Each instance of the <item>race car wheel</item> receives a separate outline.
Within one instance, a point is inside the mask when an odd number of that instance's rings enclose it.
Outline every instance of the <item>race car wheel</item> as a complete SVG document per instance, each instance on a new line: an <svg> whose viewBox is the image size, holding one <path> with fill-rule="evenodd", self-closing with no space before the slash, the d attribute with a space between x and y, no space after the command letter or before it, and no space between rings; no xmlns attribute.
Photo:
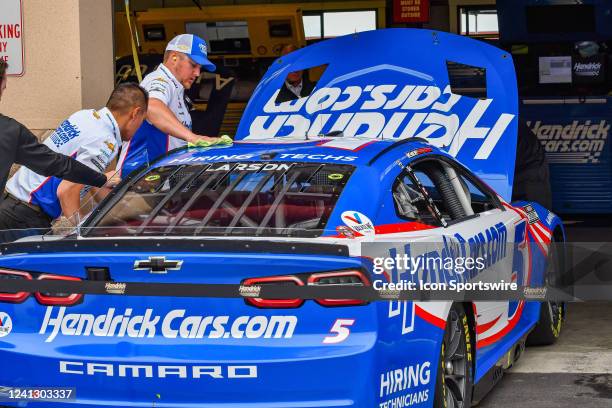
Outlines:
<svg viewBox="0 0 612 408"><path fill-rule="evenodd" d="M550 301L541 303L539 320L535 327L528 337L526 343L527 346L538 346L551 345L555 343L559 337L563 324L565 316L565 303L561 302L554 302ZM550 246L546 273L546 282L555 281L559 267L560 260L554 240Z"/></svg>
<svg viewBox="0 0 612 408"><path fill-rule="evenodd" d="M473 377L473 345L468 320L463 307L459 304L453 304L449 313L445 330L441 351L434 404L434 408L469 408L471 404Z"/></svg>
<svg viewBox="0 0 612 408"><path fill-rule="evenodd" d="M552 345L558 340L563 324L565 312L565 304L561 302L544 302L541 304L539 321L534 329L527 338L526 344L529 346L535 346Z"/></svg>

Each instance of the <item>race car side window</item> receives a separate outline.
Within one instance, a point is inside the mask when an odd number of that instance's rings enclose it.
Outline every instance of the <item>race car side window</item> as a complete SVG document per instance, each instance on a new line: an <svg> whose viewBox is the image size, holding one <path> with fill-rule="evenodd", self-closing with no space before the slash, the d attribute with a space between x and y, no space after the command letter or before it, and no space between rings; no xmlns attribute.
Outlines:
<svg viewBox="0 0 612 408"><path fill-rule="evenodd" d="M434 214L439 214L440 219L444 225L450 222L458 221L469 215L465 210L446 172L442 162L432 157L419 160L411 165L411 174L416 179L432 202Z"/></svg>
<svg viewBox="0 0 612 408"><path fill-rule="evenodd" d="M498 208L504 209L496 195L473 175L469 173L466 169L450 161L444 161L444 166L453 168L461 185L462 191L468 199L471 208L474 214L477 214ZM457 192L459 195L461 192Z"/></svg>
<svg viewBox="0 0 612 408"><path fill-rule="evenodd" d="M433 202L435 211L439 211L443 223L454 223L476 216L480 213L497 208L501 208L501 204L495 195L465 169L449 159L429 156L412 164L411 168L413 176L417 179Z"/></svg>
<svg viewBox="0 0 612 408"><path fill-rule="evenodd" d="M467 178L463 175L459 174L459 178L468 197L470 197L471 206L475 214L477 214L497 208L498 208L491 194L483 190L478 187Z"/></svg>
<svg viewBox="0 0 612 408"><path fill-rule="evenodd" d="M412 178L408 174L404 173L397 178L392 191L396 212L399 218L414 221L418 221L430 225L434 225L438 226L439 222L434 212L428 199L423 194Z"/></svg>

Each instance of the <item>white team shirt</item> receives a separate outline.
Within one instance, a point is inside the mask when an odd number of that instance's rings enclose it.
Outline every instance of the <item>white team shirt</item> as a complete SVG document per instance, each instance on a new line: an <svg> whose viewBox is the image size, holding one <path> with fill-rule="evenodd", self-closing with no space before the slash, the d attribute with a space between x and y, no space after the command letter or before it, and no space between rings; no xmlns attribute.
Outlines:
<svg viewBox="0 0 612 408"><path fill-rule="evenodd" d="M74 158L92 169L103 172L116 156L122 142L120 131L117 123L111 112L106 108L98 110L83 110L75 113L66 120L45 140L44 144L52 150ZM57 186L61 180L54 177L44 177L25 167L21 167L7 183L6 190L14 196L23 201L38 205L49 215L54 218L62 214L56 194Z"/></svg>
<svg viewBox="0 0 612 408"><path fill-rule="evenodd" d="M154 98L163 102L183 125L189 129L192 129L192 119L184 100L185 88L162 62L158 68L147 75L140 84L149 94L149 98ZM145 139L149 137L147 131L142 132L142 129L147 127L143 125L140 130L131 141L127 143L122 150L120 155L118 168L123 168L125 162L132 160L128 157L128 152L138 151L148 145ZM147 151L147 158L156 157L176 148L183 147L188 143L183 140L168 134L166 146L160 147L165 151ZM156 129L147 119L149 130Z"/></svg>
<svg viewBox="0 0 612 408"><path fill-rule="evenodd" d="M192 127L192 119L187 107L185 105L185 88L162 63L157 69L146 76L141 83L141 86L148 91L150 98L154 98L163 102L175 115L182 124L190 130ZM170 134L168 151L183 146L187 144L184 140L174 137Z"/></svg>

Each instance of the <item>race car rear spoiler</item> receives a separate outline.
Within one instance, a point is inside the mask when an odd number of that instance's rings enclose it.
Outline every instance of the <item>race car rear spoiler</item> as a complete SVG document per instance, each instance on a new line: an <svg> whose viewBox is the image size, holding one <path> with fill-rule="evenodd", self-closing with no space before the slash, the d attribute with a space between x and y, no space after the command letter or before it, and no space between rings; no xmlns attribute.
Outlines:
<svg viewBox="0 0 612 408"><path fill-rule="evenodd" d="M349 256L348 246L328 243L294 241L225 239L171 239L137 238L130 237L126 239L65 239L45 241L18 241L1 245L1 255L66 252L103 252L107 251L118 252L200 252L250 253L289 254L307 254L345 256Z"/></svg>

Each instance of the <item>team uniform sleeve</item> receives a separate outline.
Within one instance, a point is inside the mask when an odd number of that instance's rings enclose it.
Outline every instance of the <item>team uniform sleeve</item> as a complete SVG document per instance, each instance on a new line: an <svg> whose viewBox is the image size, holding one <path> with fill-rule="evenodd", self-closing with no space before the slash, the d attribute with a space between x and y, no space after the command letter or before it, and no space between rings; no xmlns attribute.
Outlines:
<svg viewBox="0 0 612 408"><path fill-rule="evenodd" d="M166 79L159 77L143 83L143 87L148 91L150 98L154 98L162 101L165 105L169 105L172 97L172 85Z"/></svg>
<svg viewBox="0 0 612 408"><path fill-rule="evenodd" d="M16 155L16 162L43 176L53 176L71 181L77 183L98 187L102 187L106 182L106 177L105 175L62 154L55 152L45 145L40 143L34 135L22 125L20 125L19 134L19 143Z"/></svg>
<svg viewBox="0 0 612 408"><path fill-rule="evenodd" d="M118 148L112 141L113 147L112 151L109 146L105 141L107 139L95 138L79 146L77 153L76 159L84 165L93 170L104 172L109 165L116 156Z"/></svg>

